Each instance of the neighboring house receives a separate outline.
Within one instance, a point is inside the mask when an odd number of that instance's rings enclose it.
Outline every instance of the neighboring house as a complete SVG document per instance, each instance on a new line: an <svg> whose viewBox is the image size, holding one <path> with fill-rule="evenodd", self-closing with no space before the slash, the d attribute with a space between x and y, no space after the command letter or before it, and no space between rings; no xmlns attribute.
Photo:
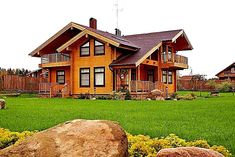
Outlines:
<svg viewBox="0 0 235 157"><path fill-rule="evenodd" d="M235 62L233 63L227 67L223 70L221 71L217 74L215 75L220 78L218 79L220 80L228 80L235 81Z"/></svg>
<svg viewBox="0 0 235 157"><path fill-rule="evenodd" d="M163 91L167 90L168 93L172 93L176 91L176 71L188 68L188 59L185 57L177 54L178 51L188 50L192 50L193 48L183 29L178 30L121 36L121 32L117 28L115 34L108 33L97 29L97 19L91 18L89 27L72 22L70 23L41 45L29 54L33 57L41 57L41 64L38 64L40 68L48 70L48 79L52 85L47 86L48 89L57 86L56 88L62 90L66 87L70 94L75 95L83 93L98 94L110 94L112 91L129 90L132 94L139 93L149 92L155 89Z"/></svg>
<svg viewBox="0 0 235 157"><path fill-rule="evenodd" d="M27 74L28 77L39 78L39 77L43 77L42 73L42 69L40 68L38 69L37 69Z"/></svg>

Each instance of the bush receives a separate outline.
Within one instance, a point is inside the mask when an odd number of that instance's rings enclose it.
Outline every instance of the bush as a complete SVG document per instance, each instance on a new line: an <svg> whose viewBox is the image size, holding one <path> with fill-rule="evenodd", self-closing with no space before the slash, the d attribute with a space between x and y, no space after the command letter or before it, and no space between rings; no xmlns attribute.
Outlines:
<svg viewBox="0 0 235 157"><path fill-rule="evenodd" d="M110 96L111 99L114 100L123 100L124 98L123 93L121 92L113 92Z"/></svg>
<svg viewBox="0 0 235 157"><path fill-rule="evenodd" d="M26 137L30 136L35 132L25 131L20 133L18 132L12 132L7 129L0 128L0 149L2 149L9 146L19 142L26 138Z"/></svg>
<svg viewBox="0 0 235 157"><path fill-rule="evenodd" d="M130 90L126 91L125 98L125 100L131 100L131 95L129 91Z"/></svg>
<svg viewBox="0 0 235 157"><path fill-rule="evenodd" d="M210 146L207 141L203 140L187 141L183 139L180 138L174 134L171 134L166 137L158 138L151 138L148 136L141 135L137 135L135 136L128 133L127 132L128 139L128 143L129 153L130 157L151 157L156 156L157 152L165 148L171 148L182 147L191 146L205 148L214 150L222 154L226 157L228 157L232 156L230 152L224 147L223 146L219 146L213 145L215 146Z"/></svg>
<svg viewBox="0 0 235 157"><path fill-rule="evenodd" d="M196 99L197 96L193 93L189 93L191 94L181 95L176 95L175 99L176 98L178 100L191 100Z"/></svg>
<svg viewBox="0 0 235 157"><path fill-rule="evenodd" d="M211 149L218 152L222 154L226 157L229 157L233 155L225 148L226 147L220 146L215 145L210 148Z"/></svg>
<svg viewBox="0 0 235 157"><path fill-rule="evenodd" d="M232 91L232 83L230 82L225 81L227 82L223 82L220 84L218 84L218 90L221 92L228 92Z"/></svg>

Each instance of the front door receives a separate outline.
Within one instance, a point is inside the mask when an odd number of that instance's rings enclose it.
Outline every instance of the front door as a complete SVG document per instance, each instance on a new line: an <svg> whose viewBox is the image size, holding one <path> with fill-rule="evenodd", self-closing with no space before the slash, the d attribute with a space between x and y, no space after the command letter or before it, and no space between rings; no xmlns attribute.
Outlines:
<svg viewBox="0 0 235 157"><path fill-rule="evenodd" d="M153 82L154 82L154 70L152 68L151 70L147 70L147 80Z"/></svg>

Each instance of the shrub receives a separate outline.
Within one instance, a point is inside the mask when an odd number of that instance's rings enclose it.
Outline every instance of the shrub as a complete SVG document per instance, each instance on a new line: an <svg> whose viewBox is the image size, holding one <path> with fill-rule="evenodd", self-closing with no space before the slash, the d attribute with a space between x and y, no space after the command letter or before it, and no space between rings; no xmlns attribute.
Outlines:
<svg viewBox="0 0 235 157"><path fill-rule="evenodd" d="M179 100L191 100L196 99L197 96L193 93L189 93L191 94L181 95L176 95L176 99Z"/></svg>
<svg viewBox="0 0 235 157"><path fill-rule="evenodd" d="M9 146L19 142L26 138L26 137L30 136L35 132L25 131L20 133L18 132L12 132L7 129L0 128L0 149L2 149Z"/></svg>
<svg viewBox="0 0 235 157"><path fill-rule="evenodd" d="M125 100L131 100L131 95L129 91L130 90L126 91L125 98Z"/></svg>
<svg viewBox="0 0 235 157"><path fill-rule="evenodd" d="M171 148L182 147L191 146L205 148L214 150L222 154L226 157L228 157L232 156L231 154L226 148L222 146L218 146L214 145L215 146L210 146L206 140L187 141L181 138L180 138L174 134L171 134L166 137L158 138L151 138L148 136L141 135L137 135L135 136L128 133L127 132L128 139L128 143L129 153L130 157L149 157L156 156L157 152L165 148Z"/></svg>
<svg viewBox="0 0 235 157"><path fill-rule="evenodd" d="M215 145L210 148L211 149L218 152L222 154L226 157L229 157L233 155L225 148L226 147L220 146Z"/></svg>
<svg viewBox="0 0 235 157"><path fill-rule="evenodd" d="M195 141L187 142L187 146L191 146L205 148L209 149L210 147L210 146L206 140L197 140Z"/></svg>
<svg viewBox="0 0 235 157"><path fill-rule="evenodd" d="M124 98L123 93L121 92L113 92L110 96L111 99L114 100L123 100Z"/></svg>
<svg viewBox="0 0 235 157"><path fill-rule="evenodd" d="M232 83L230 82L225 81L227 82L222 82L222 83L218 85L218 90L221 92L228 92L232 91Z"/></svg>

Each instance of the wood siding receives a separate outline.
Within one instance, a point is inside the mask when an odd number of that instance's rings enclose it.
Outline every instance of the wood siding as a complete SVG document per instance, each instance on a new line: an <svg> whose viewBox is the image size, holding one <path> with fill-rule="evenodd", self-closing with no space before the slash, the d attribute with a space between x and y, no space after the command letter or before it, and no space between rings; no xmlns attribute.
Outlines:
<svg viewBox="0 0 235 157"><path fill-rule="evenodd" d="M105 47L105 54L103 55L94 55L94 38L89 38L90 44L90 55L88 56L80 56L80 47L84 42L83 43L79 43L73 48L71 57L73 58L72 61L72 65L73 69L72 74L73 78L72 82L73 86L72 93L75 94L87 93L94 94L94 93L99 94L109 94L112 92L113 88L113 76L112 72L109 68L109 66L112 62L113 60L116 56L113 55L113 50L108 43L104 43ZM94 87L94 67L105 67L105 86L103 87ZM80 87L80 68L90 68L90 87Z"/></svg>

